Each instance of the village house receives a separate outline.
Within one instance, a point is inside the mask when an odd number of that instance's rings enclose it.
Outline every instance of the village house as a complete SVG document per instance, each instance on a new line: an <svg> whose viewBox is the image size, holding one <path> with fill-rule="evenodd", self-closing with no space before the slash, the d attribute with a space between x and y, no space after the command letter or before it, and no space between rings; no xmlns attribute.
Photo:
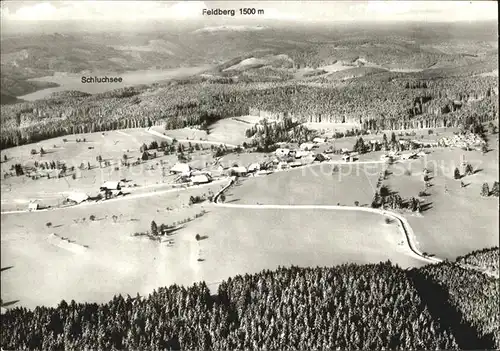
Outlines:
<svg viewBox="0 0 500 351"><path fill-rule="evenodd" d="M279 149L275 150L275 154L276 156L281 157L290 156L291 154L291 150L287 148L277 148Z"/></svg>
<svg viewBox="0 0 500 351"><path fill-rule="evenodd" d="M122 186L120 181L107 181L101 185L100 190L103 191L107 190L114 191L120 191Z"/></svg>
<svg viewBox="0 0 500 351"><path fill-rule="evenodd" d="M191 170L191 168L189 164L185 163L177 163L170 169L170 173L173 174L188 174Z"/></svg>
<svg viewBox="0 0 500 351"><path fill-rule="evenodd" d="M310 151L298 150L295 155L295 158L298 159L312 155L312 153Z"/></svg>
<svg viewBox="0 0 500 351"><path fill-rule="evenodd" d="M302 150L305 151L309 151L318 146L314 145L316 144L310 143L303 143L298 147Z"/></svg>
<svg viewBox="0 0 500 351"><path fill-rule="evenodd" d="M230 168L229 173L230 175L241 176L245 176L247 173L248 172L246 168L242 166L237 166Z"/></svg>

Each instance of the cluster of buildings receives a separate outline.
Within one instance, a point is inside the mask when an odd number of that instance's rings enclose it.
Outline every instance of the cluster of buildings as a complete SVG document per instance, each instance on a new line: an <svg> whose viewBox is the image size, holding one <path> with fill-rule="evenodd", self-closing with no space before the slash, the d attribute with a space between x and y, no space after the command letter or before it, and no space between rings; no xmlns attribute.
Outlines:
<svg viewBox="0 0 500 351"><path fill-rule="evenodd" d="M207 171L201 171L193 170L189 164L185 163L177 163L170 169L170 173L177 175L176 181L185 182L189 182L195 185L210 183L212 180L211 172Z"/></svg>
<svg viewBox="0 0 500 351"><path fill-rule="evenodd" d="M441 138L438 142L440 146L451 147L468 148L472 148L480 150L486 143L482 137L477 134L471 132L464 134L457 134L450 137L445 137Z"/></svg>

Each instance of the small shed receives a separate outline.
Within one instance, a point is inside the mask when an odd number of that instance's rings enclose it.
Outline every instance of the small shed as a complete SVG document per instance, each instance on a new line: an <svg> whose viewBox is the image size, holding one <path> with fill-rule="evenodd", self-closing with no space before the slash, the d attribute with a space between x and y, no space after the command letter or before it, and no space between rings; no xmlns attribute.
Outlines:
<svg viewBox="0 0 500 351"><path fill-rule="evenodd" d="M30 211L34 211L39 209L40 208L40 204L39 203L35 201L31 201L28 205L28 210Z"/></svg>
<svg viewBox="0 0 500 351"><path fill-rule="evenodd" d="M170 169L170 173L177 174L179 173L184 174L189 173L191 169L190 165L186 163L177 163Z"/></svg>

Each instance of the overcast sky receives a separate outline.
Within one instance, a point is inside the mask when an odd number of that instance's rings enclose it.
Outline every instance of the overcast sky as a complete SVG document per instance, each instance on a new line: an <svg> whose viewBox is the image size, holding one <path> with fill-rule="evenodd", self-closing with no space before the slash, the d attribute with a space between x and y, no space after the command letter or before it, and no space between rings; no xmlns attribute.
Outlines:
<svg viewBox="0 0 500 351"><path fill-rule="evenodd" d="M1 1L1 20L14 21L83 20L87 21L96 20L118 21L176 19L203 19L202 9L227 8L232 8L237 10L242 7L252 7L264 10L265 15L245 16L245 19L268 19L302 21L361 21L365 20L374 21L465 21L498 20L497 5L496 1L330 1L103 1L81 0L77 1Z"/></svg>

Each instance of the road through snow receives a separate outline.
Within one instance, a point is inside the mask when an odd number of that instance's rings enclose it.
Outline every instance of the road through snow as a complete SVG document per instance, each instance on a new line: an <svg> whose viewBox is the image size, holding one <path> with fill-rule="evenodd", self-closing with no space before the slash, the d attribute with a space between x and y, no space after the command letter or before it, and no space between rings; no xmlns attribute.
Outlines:
<svg viewBox="0 0 500 351"><path fill-rule="evenodd" d="M412 228L404 216L398 213L391 211L365 207L340 206L334 205L274 205L270 204L266 205L236 204L220 203L219 200L221 194L234 184L233 179L231 182L221 189L214 197L214 205L218 207L259 210L274 209L297 210L309 210L313 209L324 210L347 211L358 211L376 213L396 220L400 226L404 240L408 246L410 255L415 258L425 262L433 264L442 262L446 260L437 257L433 257L423 254L418 248L416 244L416 237ZM485 270L475 266L461 264L457 264L462 268L475 270L492 277L499 278L498 273Z"/></svg>

